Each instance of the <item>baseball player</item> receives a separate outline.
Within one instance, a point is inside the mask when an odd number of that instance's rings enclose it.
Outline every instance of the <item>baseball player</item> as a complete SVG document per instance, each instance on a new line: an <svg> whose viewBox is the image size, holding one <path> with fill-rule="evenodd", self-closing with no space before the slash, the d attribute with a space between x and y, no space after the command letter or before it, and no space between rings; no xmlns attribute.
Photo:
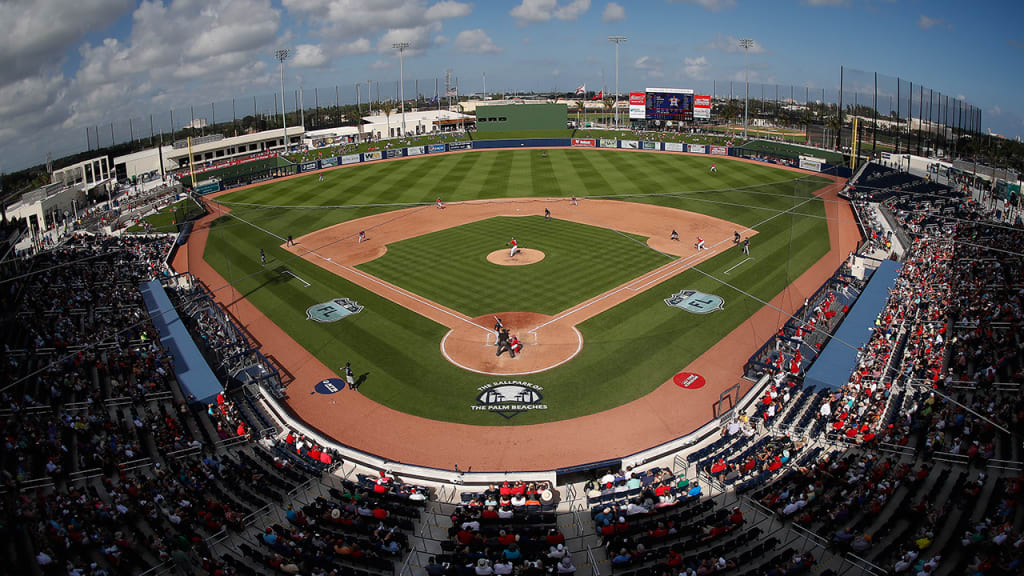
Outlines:
<svg viewBox="0 0 1024 576"><path fill-rule="evenodd" d="M569 205L574 206L578 206L578 201L577 196L573 195L570 200Z"/></svg>
<svg viewBox="0 0 1024 576"><path fill-rule="evenodd" d="M551 213L549 209L545 207L544 212L544 216L545 220L551 220Z"/></svg>
<svg viewBox="0 0 1024 576"><path fill-rule="evenodd" d="M324 177L322 173L319 176L318 182L322 182L324 181Z"/></svg>
<svg viewBox="0 0 1024 576"><path fill-rule="evenodd" d="M734 231L734 236L733 241L735 245L739 245L741 240L741 237L738 231Z"/></svg>
<svg viewBox="0 0 1024 576"><path fill-rule="evenodd" d="M439 209L443 209L446 207L445 206L440 197L438 197L435 202L436 207Z"/></svg>
<svg viewBox="0 0 1024 576"><path fill-rule="evenodd" d="M357 243L361 243L366 240L365 230L361 230L358 235Z"/></svg>
<svg viewBox="0 0 1024 576"><path fill-rule="evenodd" d="M677 241L679 241L679 237L678 232L674 229L673 229L670 236L670 240Z"/></svg>
<svg viewBox="0 0 1024 576"><path fill-rule="evenodd" d="M495 343L496 347L499 344L501 335L501 331L503 327L503 323L500 317L494 316L495 320L494 328L496 341Z"/></svg>
<svg viewBox="0 0 1024 576"><path fill-rule="evenodd" d="M706 248L705 242L704 240L701 236L697 236L696 241L696 248L698 251L707 249Z"/></svg>
<svg viewBox="0 0 1024 576"><path fill-rule="evenodd" d="M519 341L518 337L514 335L511 339L510 343L510 354L511 358L515 358L517 353L520 353L523 347L522 343Z"/></svg>
<svg viewBox="0 0 1024 576"><path fill-rule="evenodd" d="M744 238L742 249L744 255L749 255L749 237L745 239Z"/></svg>
<svg viewBox="0 0 1024 576"><path fill-rule="evenodd" d="M261 247L260 251L260 255L261 265L264 266L266 265L266 259L264 250Z"/></svg>
<svg viewBox="0 0 1024 576"><path fill-rule="evenodd" d="M350 362L346 362L345 366L343 368L343 374L348 385L350 389L354 391L358 389L358 388L355 384L354 374L351 368Z"/></svg>
<svg viewBox="0 0 1024 576"><path fill-rule="evenodd" d="M710 169L710 173L717 173L717 168L715 163L712 163Z"/></svg>
<svg viewBox="0 0 1024 576"><path fill-rule="evenodd" d="M520 251L517 240L513 237L506 245L510 247L510 252L509 257L515 257L516 253Z"/></svg>

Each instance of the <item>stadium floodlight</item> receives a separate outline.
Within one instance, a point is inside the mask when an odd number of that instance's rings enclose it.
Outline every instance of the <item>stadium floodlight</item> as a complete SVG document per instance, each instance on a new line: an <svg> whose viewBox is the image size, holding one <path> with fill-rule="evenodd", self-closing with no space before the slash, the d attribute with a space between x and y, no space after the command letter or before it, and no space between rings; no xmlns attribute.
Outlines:
<svg viewBox="0 0 1024 576"><path fill-rule="evenodd" d="M614 110L615 126L617 130L619 126L619 109L618 105L619 89L619 45L628 39L624 36L609 36L608 40L616 44L616 69L615 92L615 106Z"/></svg>
<svg viewBox="0 0 1024 576"><path fill-rule="evenodd" d="M740 46L745 50L745 91L744 114L744 139L747 140L748 120L749 81L749 50L754 44L754 40L747 38L739 39Z"/></svg>
<svg viewBox="0 0 1024 576"><path fill-rule="evenodd" d="M284 143L285 153L287 153L288 147L285 98L284 85L284 78L283 74L284 70L284 63L290 54L290 49L280 49L275 52L275 57L280 61L280 77L281 87L282 109L282 118L284 134Z"/></svg>
<svg viewBox="0 0 1024 576"><path fill-rule="evenodd" d="M392 44L393 49L399 50L400 62L400 95L401 103L402 125L402 137L404 137L406 133L406 128L405 109L404 105L405 101L404 96L404 75L403 56L404 50L410 46L410 42L398 42Z"/></svg>

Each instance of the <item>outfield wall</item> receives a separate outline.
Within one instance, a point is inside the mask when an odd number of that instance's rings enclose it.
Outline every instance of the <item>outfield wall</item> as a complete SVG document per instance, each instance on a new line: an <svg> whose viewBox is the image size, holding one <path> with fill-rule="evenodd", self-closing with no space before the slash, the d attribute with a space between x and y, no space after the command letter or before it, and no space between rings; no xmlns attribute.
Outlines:
<svg viewBox="0 0 1024 576"><path fill-rule="evenodd" d="M255 172L228 183L219 182L202 189L204 194L257 182L344 165L372 162L382 160L468 150L535 148L616 149L660 152L672 152L696 155L748 158L769 164L798 165L802 168L847 178L853 175L847 166L820 163L805 164L800 160L763 151L752 151L744 148L686 143L595 138L541 138L537 139L506 139L451 142L373 151L326 158Z"/></svg>

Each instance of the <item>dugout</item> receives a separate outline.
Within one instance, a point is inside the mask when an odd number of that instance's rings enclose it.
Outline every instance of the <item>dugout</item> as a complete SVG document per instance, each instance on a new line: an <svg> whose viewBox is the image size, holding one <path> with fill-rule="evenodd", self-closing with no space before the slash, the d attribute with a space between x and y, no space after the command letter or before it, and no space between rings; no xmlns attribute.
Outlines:
<svg viewBox="0 0 1024 576"><path fill-rule="evenodd" d="M476 107L476 121L477 131L483 132L538 130L566 130L568 120L567 105L563 103L545 103L536 104L480 105Z"/></svg>

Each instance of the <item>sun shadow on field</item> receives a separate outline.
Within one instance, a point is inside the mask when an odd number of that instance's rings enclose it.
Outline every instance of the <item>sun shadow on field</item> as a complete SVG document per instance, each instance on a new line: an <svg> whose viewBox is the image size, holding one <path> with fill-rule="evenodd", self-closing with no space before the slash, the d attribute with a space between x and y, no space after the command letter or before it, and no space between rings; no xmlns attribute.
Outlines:
<svg viewBox="0 0 1024 576"><path fill-rule="evenodd" d="M370 373L366 372L358 376L352 386L353 390L358 390L367 379Z"/></svg>

